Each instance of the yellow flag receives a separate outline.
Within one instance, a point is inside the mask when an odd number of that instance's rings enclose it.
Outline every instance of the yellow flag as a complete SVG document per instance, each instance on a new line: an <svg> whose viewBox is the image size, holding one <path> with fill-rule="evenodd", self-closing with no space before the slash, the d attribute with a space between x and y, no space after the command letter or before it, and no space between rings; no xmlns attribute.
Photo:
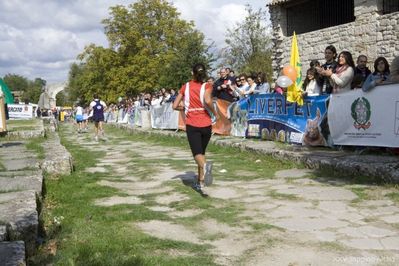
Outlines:
<svg viewBox="0 0 399 266"><path fill-rule="evenodd" d="M303 105L302 88L301 90L302 80L301 71L302 65L300 59L299 52L296 35L294 31L292 42L291 53L290 61L290 65L296 69L297 75L296 81L287 89L287 101L291 102L295 102L299 104L299 105Z"/></svg>

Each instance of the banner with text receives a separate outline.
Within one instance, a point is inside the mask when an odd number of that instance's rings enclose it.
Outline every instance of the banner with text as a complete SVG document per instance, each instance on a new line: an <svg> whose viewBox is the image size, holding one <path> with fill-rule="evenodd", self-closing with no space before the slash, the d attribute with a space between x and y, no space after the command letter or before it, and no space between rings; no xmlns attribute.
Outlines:
<svg viewBox="0 0 399 266"><path fill-rule="evenodd" d="M369 92L364 92L361 90L356 90L332 96L328 112L328 117L333 144L340 145L375 146L390 147L399 147L399 84L378 86Z"/></svg>
<svg viewBox="0 0 399 266"><path fill-rule="evenodd" d="M179 111L175 111L172 107L173 103L164 103L164 104L156 106L152 106L151 109L151 124L152 128L159 129L178 129L179 115Z"/></svg>
<svg viewBox="0 0 399 266"><path fill-rule="evenodd" d="M327 102L330 97L326 95L305 97L303 106L300 106L296 103L287 102L283 95L272 93L274 94L262 94L252 95L248 98L240 100L238 104L241 110L247 110L248 127L246 136L260 138L267 140L277 140L277 141L315 146L325 146L328 130L326 121L327 107Z"/></svg>
<svg viewBox="0 0 399 266"><path fill-rule="evenodd" d="M8 108L9 118L12 119L32 119L33 117L33 109L32 105L18 104L8 104Z"/></svg>

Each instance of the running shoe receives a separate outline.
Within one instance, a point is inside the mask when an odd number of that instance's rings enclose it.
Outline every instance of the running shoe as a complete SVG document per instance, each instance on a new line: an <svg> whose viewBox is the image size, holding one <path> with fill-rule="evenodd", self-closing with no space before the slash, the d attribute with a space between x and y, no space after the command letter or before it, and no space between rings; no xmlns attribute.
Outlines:
<svg viewBox="0 0 399 266"><path fill-rule="evenodd" d="M194 190L202 196L205 197L209 196L203 191L199 182L196 182L192 184L192 186L193 190Z"/></svg>
<svg viewBox="0 0 399 266"><path fill-rule="evenodd" d="M208 162L204 164L204 182L206 186L208 186L212 185L213 181L212 170L213 164L212 162Z"/></svg>
<svg viewBox="0 0 399 266"><path fill-rule="evenodd" d="M98 142L98 136L95 136L95 141Z"/></svg>

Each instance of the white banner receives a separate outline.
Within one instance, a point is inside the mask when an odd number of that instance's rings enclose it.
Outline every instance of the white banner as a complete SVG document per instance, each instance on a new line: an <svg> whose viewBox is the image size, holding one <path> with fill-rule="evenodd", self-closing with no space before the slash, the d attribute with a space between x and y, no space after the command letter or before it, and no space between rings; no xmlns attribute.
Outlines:
<svg viewBox="0 0 399 266"><path fill-rule="evenodd" d="M18 104L8 104L8 108L9 118L12 119L32 119L33 117L33 110L32 105Z"/></svg>
<svg viewBox="0 0 399 266"><path fill-rule="evenodd" d="M140 111L141 115L141 127L144 129L151 129L151 115L150 111L144 109Z"/></svg>
<svg viewBox="0 0 399 266"><path fill-rule="evenodd" d="M334 145L378 146L385 147L399 147L399 84L378 86L369 92L364 92L361 90L356 90L340 94L334 94L330 99L330 104L328 110L328 122Z"/></svg>
<svg viewBox="0 0 399 266"><path fill-rule="evenodd" d="M151 124L152 128L161 129L178 129L178 125L179 113L178 111L173 110L172 105L174 104L170 103L164 103L164 104L156 106L152 106L151 109Z"/></svg>

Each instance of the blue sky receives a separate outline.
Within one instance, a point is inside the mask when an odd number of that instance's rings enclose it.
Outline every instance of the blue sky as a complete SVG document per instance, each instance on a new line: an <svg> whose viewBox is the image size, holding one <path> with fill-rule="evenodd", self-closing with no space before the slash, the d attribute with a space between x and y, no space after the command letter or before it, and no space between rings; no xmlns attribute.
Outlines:
<svg viewBox="0 0 399 266"><path fill-rule="evenodd" d="M0 7L1 12L0 21L0 78L9 73L21 75L31 79L38 77L46 79L49 83L67 81L69 65L76 60L76 56L83 51L84 47L91 43L107 47L107 41L103 32L103 26L100 21L108 16L108 8L118 4L126 6L135 1L117 0L32 0L27 1L21 0L0 0ZM227 1L199 0L195 1L185 0L173 0L174 5L181 14L182 19L194 21L198 29L204 33L209 42L214 41L218 50L224 46L224 33L236 23L242 21L245 15L245 4L249 3L254 9L262 8L264 9L269 0L257 0L251 1L233 0Z"/></svg>

